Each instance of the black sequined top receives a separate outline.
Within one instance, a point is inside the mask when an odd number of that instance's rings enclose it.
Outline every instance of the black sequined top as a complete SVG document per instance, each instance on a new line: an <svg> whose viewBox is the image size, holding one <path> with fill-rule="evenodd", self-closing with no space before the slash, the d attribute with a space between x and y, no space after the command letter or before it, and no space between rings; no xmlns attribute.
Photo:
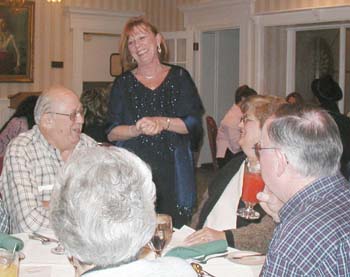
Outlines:
<svg viewBox="0 0 350 277"><path fill-rule="evenodd" d="M170 70L162 83L153 90L145 86L129 71L121 75L114 83L110 97L109 114L109 131L119 125L134 125L141 117L159 116L182 119L190 133L186 135L165 131L158 135L152 136L141 135L125 141L113 142L118 146L126 148L135 153L151 166L154 181L157 188L157 211L170 212L167 207L169 200L174 205L191 209L194 204L195 195L194 180L194 172L192 156L192 150L197 149L202 135L202 123L203 107L194 83L188 72L181 67L170 65Z"/></svg>

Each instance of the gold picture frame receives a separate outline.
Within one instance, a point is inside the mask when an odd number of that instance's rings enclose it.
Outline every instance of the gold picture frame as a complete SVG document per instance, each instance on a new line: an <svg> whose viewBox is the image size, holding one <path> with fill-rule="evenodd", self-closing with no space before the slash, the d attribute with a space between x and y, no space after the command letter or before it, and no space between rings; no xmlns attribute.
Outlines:
<svg viewBox="0 0 350 277"><path fill-rule="evenodd" d="M0 82L33 82L34 33L34 15L35 3L33 2L26 1L22 7L16 8L9 6L5 1L0 3Z"/></svg>
<svg viewBox="0 0 350 277"><path fill-rule="evenodd" d="M118 53L112 53L110 57L110 75L114 77L117 77L123 73L123 69L121 65L120 54Z"/></svg>

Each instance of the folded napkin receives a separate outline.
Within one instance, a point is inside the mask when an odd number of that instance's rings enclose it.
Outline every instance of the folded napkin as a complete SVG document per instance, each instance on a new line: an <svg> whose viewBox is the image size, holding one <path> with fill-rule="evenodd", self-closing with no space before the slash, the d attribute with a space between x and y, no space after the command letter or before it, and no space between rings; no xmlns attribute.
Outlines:
<svg viewBox="0 0 350 277"><path fill-rule="evenodd" d="M9 251L13 251L14 247L16 251L19 251L23 249L24 245L23 241L20 239L9 235L4 233L0 233L0 248L3 248Z"/></svg>
<svg viewBox="0 0 350 277"><path fill-rule="evenodd" d="M165 255L166 256L170 256L177 257L185 259L192 258L198 258L214 254L223 252L227 250L228 245L226 240L218 240L210 242L201 244L194 245L190 247L176 247L168 251Z"/></svg>

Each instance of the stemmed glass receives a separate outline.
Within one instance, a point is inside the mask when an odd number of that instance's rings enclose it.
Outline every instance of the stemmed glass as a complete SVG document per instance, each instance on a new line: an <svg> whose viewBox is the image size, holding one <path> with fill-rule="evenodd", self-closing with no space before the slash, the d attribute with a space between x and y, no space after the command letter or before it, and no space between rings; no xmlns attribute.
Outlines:
<svg viewBox="0 0 350 277"><path fill-rule="evenodd" d="M237 211L237 215L243 218L250 220L255 220L260 218L260 213L253 209L258 202L256 195L264 189L264 183L261 176L260 171L260 165L252 167L246 166L243 179L243 183L242 194L241 198L245 205L245 207L241 208Z"/></svg>
<svg viewBox="0 0 350 277"><path fill-rule="evenodd" d="M65 254L65 249L64 247L60 242L59 240L57 246L51 249L51 251L52 253L57 255L61 255Z"/></svg>
<svg viewBox="0 0 350 277"><path fill-rule="evenodd" d="M170 241L172 237L172 220L171 216L164 214L157 214L157 224L155 232L149 244L150 247L157 257L160 257L163 250Z"/></svg>

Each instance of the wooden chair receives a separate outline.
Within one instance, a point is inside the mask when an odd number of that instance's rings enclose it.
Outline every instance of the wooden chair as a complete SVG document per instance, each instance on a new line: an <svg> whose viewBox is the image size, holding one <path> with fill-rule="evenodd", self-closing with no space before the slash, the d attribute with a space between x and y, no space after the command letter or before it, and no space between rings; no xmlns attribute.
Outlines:
<svg viewBox="0 0 350 277"><path fill-rule="evenodd" d="M209 143L210 148L213 162L213 166L215 171L219 169L218 162L216 158L217 147L216 146L217 128L218 130L217 125L213 117L209 116L206 116L207 131Z"/></svg>
<svg viewBox="0 0 350 277"><path fill-rule="evenodd" d="M2 156L0 156L0 174L1 176L3 165L3 161L4 157ZM1 194L0 196L1 198Z"/></svg>

